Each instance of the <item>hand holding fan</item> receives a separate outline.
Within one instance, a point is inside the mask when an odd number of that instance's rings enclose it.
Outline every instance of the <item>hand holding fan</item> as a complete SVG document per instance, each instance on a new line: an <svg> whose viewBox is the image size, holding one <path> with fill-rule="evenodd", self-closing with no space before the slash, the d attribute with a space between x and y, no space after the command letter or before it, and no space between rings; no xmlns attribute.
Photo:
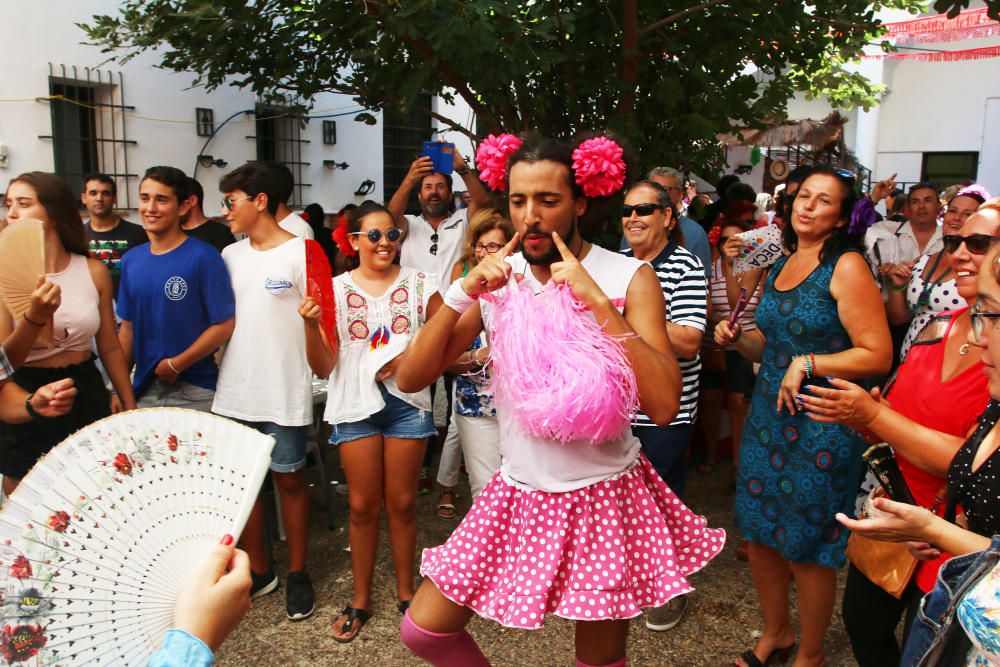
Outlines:
<svg viewBox="0 0 1000 667"><path fill-rule="evenodd" d="M0 274L0 299L15 321L23 317L30 307L33 293L40 287L39 277L45 275L44 227L42 221L31 219L22 219L10 223L0 234L0 266L4 267ZM50 315L44 322L44 326L37 336L45 345L52 342L52 319Z"/></svg>
<svg viewBox="0 0 1000 667"><path fill-rule="evenodd" d="M5 664L144 664L159 647L172 620L176 602L195 568L224 533L240 536L269 465L273 439L247 427L203 412L169 408L128 411L94 423L60 443L27 474L0 515L0 587L4 601L0 656Z"/></svg>
<svg viewBox="0 0 1000 667"><path fill-rule="evenodd" d="M321 325L331 346L335 349L337 344L335 303L333 291L333 282L332 271L324 251L318 242L311 240L306 240L307 296L312 298L321 309Z"/></svg>
<svg viewBox="0 0 1000 667"><path fill-rule="evenodd" d="M781 229L772 225L733 235L743 241L744 246L740 253L735 260L733 270L737 274L742 274L753 269L761 269L772 265L783 255L783 246L781 240Z"/></svg>

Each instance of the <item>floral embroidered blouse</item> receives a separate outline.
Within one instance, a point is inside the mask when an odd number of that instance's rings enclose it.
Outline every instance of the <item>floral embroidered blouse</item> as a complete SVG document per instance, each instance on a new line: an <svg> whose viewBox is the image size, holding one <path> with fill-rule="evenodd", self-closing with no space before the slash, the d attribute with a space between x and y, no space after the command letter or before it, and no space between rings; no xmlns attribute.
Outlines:
<svg viewBox="0 0 1000 667"><path fill-rule="evenodd" d="M375 380L376 373L387 363L403 352L415 333L425 321L428 301L438 288L434 276L403 267L392 286L378 297L368 294L353 281L349 271L333 279L339 345L337 363L329 379L328 396L324 419L332 424L361 421L382 409L385 404ZM412 394L400 392L392 376L382 383L389 393L422 410L431 410L430 388Z"/></svg>

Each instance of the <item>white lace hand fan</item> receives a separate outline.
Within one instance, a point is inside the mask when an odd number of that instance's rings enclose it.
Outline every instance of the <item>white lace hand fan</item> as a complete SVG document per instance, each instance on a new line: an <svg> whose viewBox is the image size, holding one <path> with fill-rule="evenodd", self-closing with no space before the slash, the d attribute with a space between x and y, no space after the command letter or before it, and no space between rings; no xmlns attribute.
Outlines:
<svg viewBox="0 0 1000 667"><path fill-rule="evenodd" d="M10 223L0 234L0 267L4 267L0 274L0 299L11 314L15 322L28 310L32 293L36 287L39 275L45 274L44 227L42 221L31 219L21 219ZM38 339L45 344L52 343L52 323L50 319L39 334Z"/></svg>
<svg viewBox="0 0 1000 667"><path fill-rule="evenodd" d="M144 665L161 644L166 630L171 626L177 597L210 549L225 533L239 538L269 466L274 439L242 425L207 413L181 409L156 408L125 412L94 423L66 439L38 463L21 482L0 515L0 589L3 595L3 633L0 639L1 664L35 665L78 664Z"/></svg>

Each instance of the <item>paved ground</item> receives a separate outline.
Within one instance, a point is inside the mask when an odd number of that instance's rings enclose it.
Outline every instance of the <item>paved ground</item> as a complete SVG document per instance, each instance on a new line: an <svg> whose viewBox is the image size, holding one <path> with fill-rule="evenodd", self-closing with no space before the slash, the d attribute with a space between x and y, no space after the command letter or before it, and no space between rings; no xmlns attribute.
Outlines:
<svg viewBox="0 0 1000 667"><path fill-rule="evenodd" d="M295 624L285 619L283 590L257 601L250 613L220 652L219 665L287 666L314 665L414 665L419 663L398 640L399 613L396 609L387 540L383 542L376 569L374 617L352 644L340 645L331 638L329 628L350 597L351 579L346 530L346 497L334 493L334 516L338 530L328 531L318 486L314 488L314 509L309 568L317 589L317 612L309 619ZM737 654L751 646L760 623L747 565L735 559L736 541L731 529L731 468L721 467L710 477L690 470L689 504L697 511L707 515L711 524L724 526L731 536L724 552L692 580L696 589L685 617L678 627L664 633L647 632L640 619L632 624L628 653L631 665L728 665ZM573 665L573 624L551 616L542 630L533 632L506 629L476 617L469 628L495 666L534 665ZM436 517L434 495L420 497L418 521L418 550L442 543L455 523ZM854 665L838 613L827 639L829 666ZM284 571L286 554L283 543L274 547L280 573ZM467 485L458 503L461 513L468 509ZM327 460L331 471L336 468L336 460Z"/></svg>

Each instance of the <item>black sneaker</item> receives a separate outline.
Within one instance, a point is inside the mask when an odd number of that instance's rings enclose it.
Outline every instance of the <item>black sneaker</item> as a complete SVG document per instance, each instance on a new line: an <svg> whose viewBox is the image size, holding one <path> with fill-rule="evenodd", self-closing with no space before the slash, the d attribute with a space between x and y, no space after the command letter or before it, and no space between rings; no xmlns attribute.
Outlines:
<svg viewBox="0 0 1000 667"><path fill-rule="evenodd" d="M278 579L273 570L269 570L266 574L261 574L251 571L252 585L250 591L250 596L251 600L269 594L276 590L278 583Z"/></svg>
<svg viewBox="0 0 1000 667"><path fill-rule="evenodd" d="M315 608L315 597L310 578L305 572L297 571L288 573L286 584L286 609L287 617L293 621L303 620L311 615Z"/></svg>

